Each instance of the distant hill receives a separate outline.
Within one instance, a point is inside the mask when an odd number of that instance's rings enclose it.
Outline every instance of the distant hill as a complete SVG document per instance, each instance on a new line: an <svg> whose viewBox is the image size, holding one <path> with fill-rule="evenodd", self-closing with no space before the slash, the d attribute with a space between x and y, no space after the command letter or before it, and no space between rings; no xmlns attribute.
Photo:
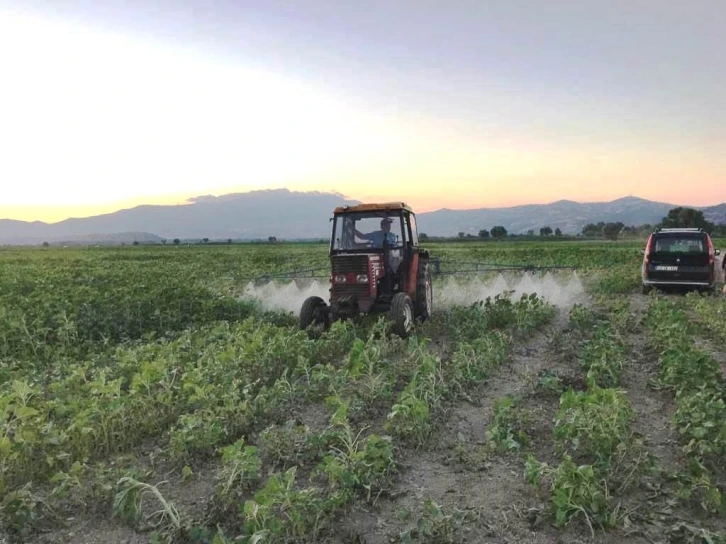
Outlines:
<svg viewBox="0 0 726 544"><path fill-rule="evenodd" d="M175 206L154 206L146 205L88 218L70 219L56 223L30 222L0 219L0 244L81 243L126 243L159 241L163 239L265 239L272 235L279 239L328 238L330 234L329 219L335 206L359 204L336 193L298 192L283 189L230 194L217 197L206 195L191 199L188 204ZM476 234L482 229L490 229L496 225L503 225L510 233L519 234L546 226L571 234L579 233L587 223L620 221L628 225L654 224L661 220L675 204L655 202L635 197L625 197L611 202L585 203L563 200L547 204L465 210L443 209L418 215L419 230L431 236L456 236L458 232ZM726 202L712 207L701 208L708 220L718 224L726 224Z"/></svg>
<svg viewBox="0 0 726 544"><path fill-rule="evenodd" d="M431 235L447 234L455 235L459 232L476 234L482 229L489 229L496 225L502 225L511 233L521 234L533 229L537 235L541 227L548 226L554 230L558 228L565 234L578 234L586 224L602 222L622 222L626 225L656 224L673 208L678 205L651 201L635 197L625 197L610 202L582 203L566 200L557 201L549 204L516 206L504 208L485 208L469 210L450 210L444 209L422 215L418 222L421 231ZM713 207L701 208L706 219L717 224L726 223L726 203Z"/></svg>
<svg viewBox="0 0 726 544"><path fill-rule="evenodd" d="M703 208L705 218L709 221L717 225L726 225L726 202L718 205L706 208Z"/></svg>
<svg viewBox="0 0 726 544"><path fill-rule="evenodd" d="M68 219L57 223L27 222L0 219L0 244L20 244L49 242L83 236L91 240L102 240L109 235L133 231L151 233L159 238L202 239L254 239L274 236L278 238L327 238L331 234L328 220L335 206L358 204L335 193L297 192L286 190L268 190L217 196L202 196L191 199L189 204L173 206L146 205L92 217Z"/></svg>

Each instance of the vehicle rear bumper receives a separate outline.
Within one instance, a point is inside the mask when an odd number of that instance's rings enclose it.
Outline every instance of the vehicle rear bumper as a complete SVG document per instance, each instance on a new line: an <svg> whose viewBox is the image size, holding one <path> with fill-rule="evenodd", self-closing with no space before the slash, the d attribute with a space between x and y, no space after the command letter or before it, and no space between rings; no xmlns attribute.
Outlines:
<svg viewBox="0 0 726 544"><path fill-rule="evenodd" d="M643 279L642 282L645 285L651 285L655 286L660 285L683 286L706 287L713 287L714 283L707 281L683 280L659 280Z"/></svg>

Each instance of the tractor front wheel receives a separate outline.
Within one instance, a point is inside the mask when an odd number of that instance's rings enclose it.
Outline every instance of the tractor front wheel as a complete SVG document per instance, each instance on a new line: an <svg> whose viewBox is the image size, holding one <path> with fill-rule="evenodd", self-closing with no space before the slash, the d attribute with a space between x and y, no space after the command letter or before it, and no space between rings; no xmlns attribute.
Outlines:
<svg viewBox="0 0 726 544"><path fill-rule="evenodd" d="M397 293L392 299L390 311L390 316L393 322L393 332L402 338L407 338L413 328L413 316L414 314L412 301L406 293Z"/></svg>
<svg viewBox="0 0 726 544"><path fill-rule="evenodd" d="M428 262L422 262L419 267L417 280L415 309L416 317L423 321L427 320L431 317L433 305L433 298L432 275Z"/></svg>
<svg viewBox="0 0 726 544"><path fill-rule="evenodd" d="M325 301L321 298L317 296L309 296L304 302L301 309L299 319L301 330L306 330L311 324L320 325L327 329L328 321L328 316L323 310L326 305Z"/></svg>

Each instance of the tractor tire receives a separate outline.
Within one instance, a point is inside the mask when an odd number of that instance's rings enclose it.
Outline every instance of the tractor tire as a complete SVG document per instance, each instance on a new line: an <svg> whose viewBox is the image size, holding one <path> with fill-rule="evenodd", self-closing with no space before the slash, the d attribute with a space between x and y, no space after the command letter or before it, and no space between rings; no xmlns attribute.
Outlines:
<svg viewBox="0 0 726 544"><path fill-rule="evenodd" d="M311 324L320 325L327 329L328 323L327 314L321 314L320 310L326 306L325 300L317 296L309 296L304 302L301 308L299 319L300 329L305 331Z"/></svg>
<svg viewBox="0 0 726 544"><path fill-rule="evenodd" d="M432 275L429 263L424 260L419 266L416 290L416 301L414 307L416 318L425 321L431 318L433 307L433 298Z"/></svg>
<svg viewBox="0 0 726 544"><path fill-rule="evenodd" d="M393 332L402 338L407 338L413 328L414 310L412 302L409 296L405 293L397 293L392 299L390 311L390 316L393 322Z"/></svg>

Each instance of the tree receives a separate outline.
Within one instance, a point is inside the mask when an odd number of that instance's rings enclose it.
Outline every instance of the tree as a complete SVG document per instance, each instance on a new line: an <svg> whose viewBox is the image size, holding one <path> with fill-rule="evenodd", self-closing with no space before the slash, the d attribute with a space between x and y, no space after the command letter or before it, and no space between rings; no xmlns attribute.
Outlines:
<svg viewBox="0 0 726 544"><path fill-rule="evenodd" d="M429 236L425 233L419 233L419 240L428 240L429 238Z"/></svg>
<svg viewBox="0 0 726 544"><path fill-rule="evenodd" d="M164 245L168 244L167 243L167 239L162 239L161 242Z"/></svg>
<svg viewBox="0 0 726 544"><path fill-rule="evenodd" d="M268 237L268 242L271 243L276 243L277 241L276 237L275 236L272 236Z"/></svg>
<svg viewBox="0 0 726 544"><path fill-rule="evenodd" d="M562 232L560 228L556 228L555 231L555 236L562 236Z"/></svg>
<svg viewBox="0 0 726 544"><path fill-rule="evenodd" d="M526 234L528 235L526 236L534 236L534 230L532 229L528 229Z"/></svg>
<svg viewBox="0 0 726 544"><path fill-rule="evenodd" d="M604 222L600 222L596 224L590 223L584 226L582 230L582 235L590 237L601 236L602 234L602 230L604 226Z"/></svg>
<svg viewBox="0 0 726 544"><path fill-rule="evenodd" d="M203 243L207 244L209 242L209 238L206 237L202 239Z"/></svg>
<svg viewBox="0 0 726 544"><path fill-rule="evenodd" d="M464 238L465 234L464 232L459 232L458 235L459 238Z"/></svg>
<svg viewBox="0 0 726 544"><path fill-rule="evenodd" d="M139 245L139 241L138 240L134 240L133 243L134 246L138 246Z"/></svg>
<svg viewBox="0 0 726 544"><path fill-rule="evenodd" d="M503 238L507 236L507 231L505 227L501 226L496 226L491 229L491 236L496 239Z"/></svg>
<svg viewBox="0 0 726 544"><path fill-rule="evenodd" d="M706 220L702 211L691 208L683 207L672 208L668 213L667 216L663 218L659 226L665 228L702 228L708 232L712 232L715 226L714 224Z"/></svg>
<svg viewBox="0 0 726 544"><path fill-rule="evenodd" d="M50 244L48 243L50 242L44 241L42 245L44 246L42 247L49 247Z"/></svg>
<svg viewBox="0 0 726 544"><path fill-rule="evenodd" d="M232 244L232 239L230 238L228 238L227 242L228 244Z"/></svg>
<svg viewBox="0 0 726 544"><path fill-rule="evenodd" d="M490 233L488 230L484 229L482 229L481 231L480 229L478 236L481 238L488 238L490 237Z"/></svg>
<svg viewBox="0 0 726 544"><path fill-rule="evenodd" d="M173 244L178 246L180 244L180 240L179 238L175 238L173 241Z"/></svg>
<svg viewBox="0 0 726 544"><path fill-rule="evenodd" d="M549 236L551 235L553 231L552 231L551 227L547 226L540 228L540 235L543 236Z"/></svg>
<svg viewBox="0 0 726 544"><path fill-rule="evenodd" d="M624 227L624 224L621 222L611 223L613 222L605 224L602 230L603 235L608 239L617 240L618 237L621 231Z"/></svg>

